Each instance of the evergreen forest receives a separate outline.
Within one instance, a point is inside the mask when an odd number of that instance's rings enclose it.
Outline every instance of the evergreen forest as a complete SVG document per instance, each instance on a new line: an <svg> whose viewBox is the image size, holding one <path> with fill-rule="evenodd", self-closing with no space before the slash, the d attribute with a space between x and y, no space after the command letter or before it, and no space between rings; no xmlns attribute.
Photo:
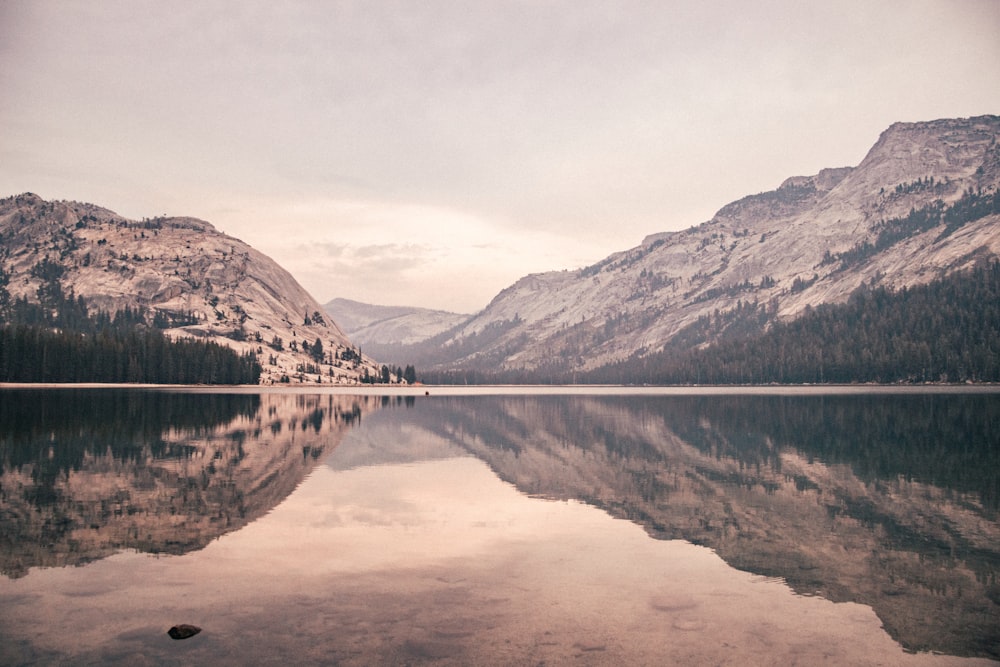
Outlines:
<svg viewBox="0 0 1000 667"><path fill-rule="evenodd" d="M37 264L32 273L42 279L37 304L22 297L12 301L6 287L9 276L0 270L0 382L77 383L83 382L181 384L257 384L262 368L253 354L241 355L231 349L213 342L188 339L172 340L156 327L148 325L145 311L126 308L113 315L103 311L90 312L84 299L63 292L60 282L62 267L46 260Z"/></svg>
<svg viewBox="0 0 1000 667"><path fill-rule="evenodd" d="M777 321L757 335L726 337L705 348L667 346L663 351L600 369L588 375L587 381L662 384L742 384L982 382L1000 382L1000 263L994 262L923 285L893 290L884 286L859 288L845 304L826 304L811 308L793 321ZM715 327L733 326L733 319L756 323L772 321L765 306L752 305L693 324L710 332Z"/></svg>

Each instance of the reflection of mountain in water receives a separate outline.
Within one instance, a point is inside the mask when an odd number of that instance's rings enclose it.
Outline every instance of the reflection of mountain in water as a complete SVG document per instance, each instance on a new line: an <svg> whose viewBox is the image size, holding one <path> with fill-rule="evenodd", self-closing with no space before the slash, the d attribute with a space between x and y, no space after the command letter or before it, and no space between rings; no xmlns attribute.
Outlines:
<svg viewBox="0 0 1000 667"><path fill-rule="evenodd" d="M870 396L807 397L751 396L671 397L472 397L427 401L417 413L426 428L449 436L524 492L557 498L577 498L644 525L653 537L683 539L711 547L735 568L785 579L795 591L873 606L892 636L909 649L1000 657L1000 524L997 520L1000 454L995 441L1000 430L1000 402L995 395Z"/></svg>
<svg viewBox="0 0 1000 667"><path fill-rule="evenodd" d="M5 391L0 396L0 515L0 570L9 577L24 576L30 567L75 565L102 558L124 549L177 554L200 548L221 535L257 519L288 495L323 455L337 445L345 429L359 418L366 399L355 397L269 394L253 395L201 393L195 394L130 390L56 391Z"/></svg>

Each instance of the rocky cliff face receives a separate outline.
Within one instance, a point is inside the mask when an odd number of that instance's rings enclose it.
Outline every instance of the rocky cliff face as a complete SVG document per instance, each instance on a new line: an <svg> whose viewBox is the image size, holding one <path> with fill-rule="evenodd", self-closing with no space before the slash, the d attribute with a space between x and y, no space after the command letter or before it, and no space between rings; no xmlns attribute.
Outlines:
<svg viewBox="0 0 1000 667"><path fill-rule="evenodd" d="M480 313L438 343L451 353L439 366L530 369L556 364L563 369L588 369L661 348L685 326L710 313L733 309L740 301L771 305L778 318L793 318L808 306L842 301L863 283L899 287L923 283L1000 254L1000 216L989 215L948 230L941 223L928 229L908 229L885 248L878 240L890 222L927 207L952 205L970 191L995 192L1000 184L1000 116L895 124L885 131L858 167L826 169L813 176L789 178L774 191L749 196L723 207L711 220L687 230L651 235L640 246L615 254L585 269L529 275L503 291ZM844 259L869 243L872 251L849 263Z"/></svg>
<svg viewBox="0 0 1000 667"><path fill-rule="evenodd" d="M320 373L300 374L300 367L315 360L291 347L320 340L329 355L352 348L351 342L323 309L286 271L266 256L241 241L218 231L209 223L191 218L160 218L132 221L92 204L46 201L31 193L0 200L0 266L11 275L8 289L13 297L24 296L33 301L42 280L35 269L44 260L61 266L63 291L84 297L91 308L116 312L126 307L146 309L150 317L158 314L168 322L167 335L210 338L243 352L256 351L264 369L262 382L271 383L284 376L315 382L318 374L326 382L355 383L367 368L374 375L378 368L369 359L320 365ZM270 345L280 339L282 349Z"/></svg>

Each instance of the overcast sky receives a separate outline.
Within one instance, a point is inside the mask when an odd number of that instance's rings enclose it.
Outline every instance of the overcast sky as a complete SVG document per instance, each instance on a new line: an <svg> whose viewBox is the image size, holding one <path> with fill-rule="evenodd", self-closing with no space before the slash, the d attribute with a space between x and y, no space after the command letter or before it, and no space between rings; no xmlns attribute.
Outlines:
<svg viewBox="0 0 1000 667"><path fill-rule="evenodd" d="M532 272L577 268L636 245L648 234L700 224L732 199L777 187L787 176L812 174L825 167L856 165L890 123L1000 113L1000 2L993 0L730 1L534 1L185 2L0 0L0 197L30 191L47 198L94 202L133 219L164 214L200 217L278 260L322 303L339 296L384 305L413 305L473 313L518 278Z"/></svg>

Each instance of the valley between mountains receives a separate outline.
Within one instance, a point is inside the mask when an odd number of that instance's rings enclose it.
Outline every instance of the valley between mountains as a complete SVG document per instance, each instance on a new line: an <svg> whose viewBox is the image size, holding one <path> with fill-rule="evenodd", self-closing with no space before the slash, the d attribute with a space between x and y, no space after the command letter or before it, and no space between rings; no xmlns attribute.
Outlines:
<svg viewBox="0 0 1000 667"><path fill-rule="evenodd" d="M1000 175L1000 116L895 124L885 131L858 166L825 169L812 176L789 177L775 190L745 197L721 208L711 220L685 230L650 235L634 248L618 252L591 266L526 276L498 294L483 310L419 343L392 327L413 316L386 311L385 317L347 330L375 354L387 359L407 358L423 369L501 371L514 378L520 371L535 379L558 373L566 377L653 354L673 345L695 348L744 334L740 313L752 307L754 332L797 318L822 304L843 304L860 288L880 287L893 291L928 283L994 260L1000 250L1000 217L996 197ZM358 310L336 300L326 305L334 316L350 320Z"/></svg>
<svg viewBox="0 0 1000 667"><path fill-rule="evenodd" d="M1000 255L1000 168L1000 116L894 124L885 130L860 164L787 179L774 190L748 196L722 207L710 220L684 230L652 234L635 247L613 253L591 266L525 276L503 290L478 313L466 315L412 308L372 306L338 298L321 306L291 275L263 253L195 218L127 219L94 204L45 200L29 192L0 200L0 264L6 307L18 300L39 302L51 288L85 300L88 308L112 313L134 308L169 337L216 341L243 354L255 354L261 368L260 382L327 383L402 382L404 364L442 379L468 378L473 371L488 379L574 377L639 361L670 349L703 350L719 342L767 331L829 304L844 304L861 289L905 290L995 263Z"/></svg>

